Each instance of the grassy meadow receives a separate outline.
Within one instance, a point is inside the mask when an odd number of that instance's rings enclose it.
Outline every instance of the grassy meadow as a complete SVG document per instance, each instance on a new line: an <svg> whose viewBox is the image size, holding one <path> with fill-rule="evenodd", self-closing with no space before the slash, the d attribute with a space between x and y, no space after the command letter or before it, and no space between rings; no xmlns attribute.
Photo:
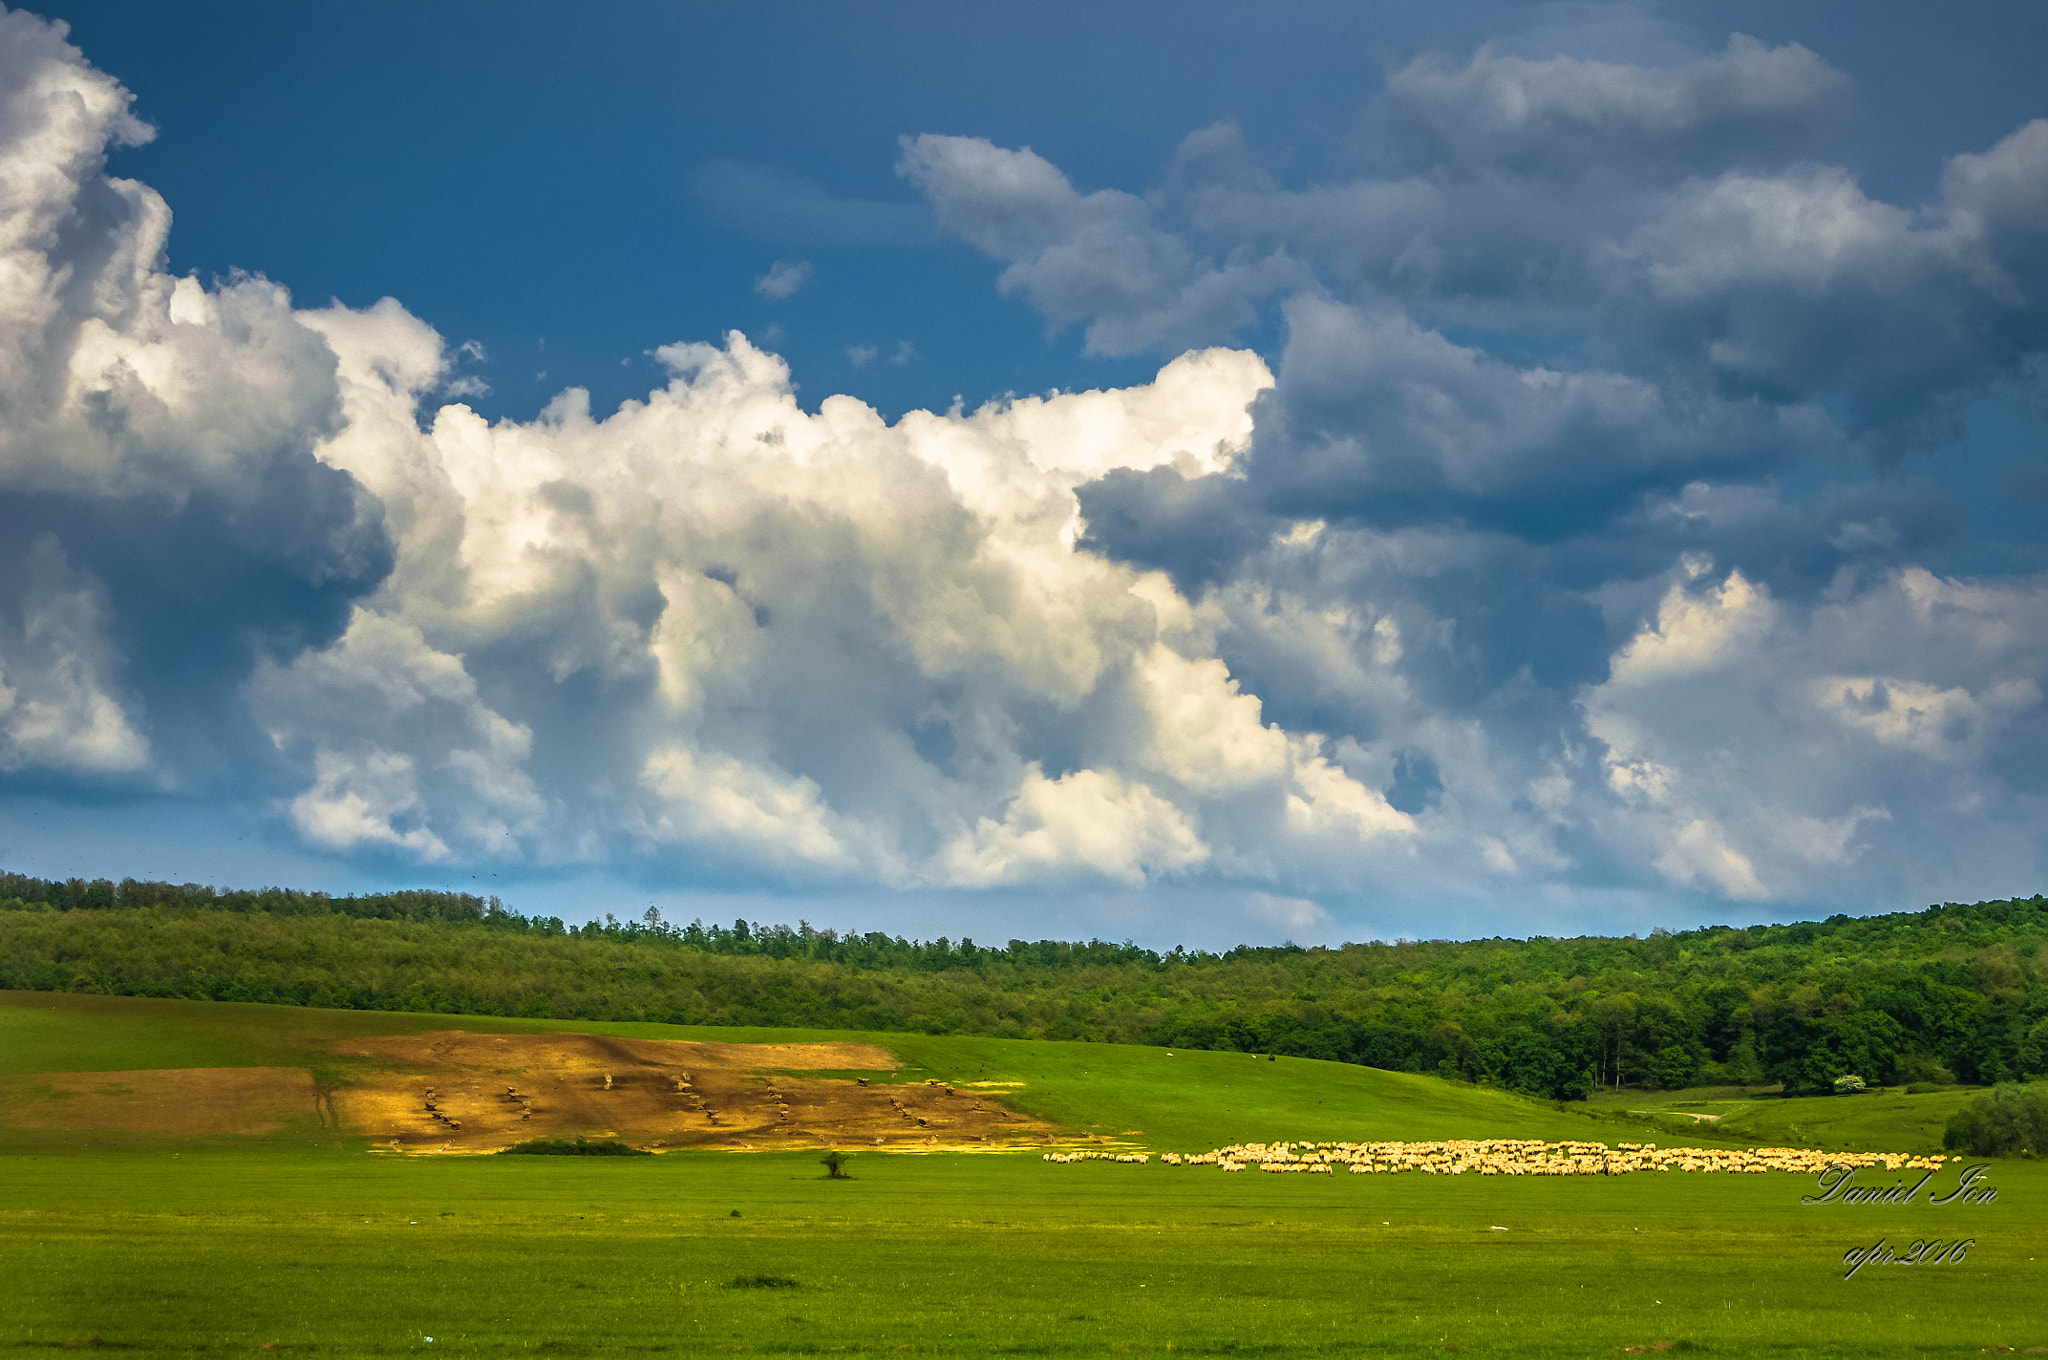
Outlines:
<svg viewBox="0 0 2048 1360"><path fill-rule="evenodd" d="M1593 1108L1654 1117L1664 1121L1707 1115L1718 1118L1699 1121L1702 1134L1725 1133L1748 1141L1850 1150L1939 1149L1948 1118L1987 1088L1951 1087L1913 1093L1902 1087L1882 1088L1851 1096L1784 1096L1776 1092L1723 1088L1653 1092L1602 1093L1589 1102Z"/></svg>
<svg viewBox="0 0 2048 1360"><path fill-rule="evenodd" d="M672 1153L651 1159L391 1156L309 1118L265 1137L172 1140L85 1130L0 1136L0 1353L43 1354L68 1347L136 1347L155 1354L487 1355L1110 1354L1587 1356L1679 1350L1727 1356L1944 1355L2047 1346L2048 1166L2029 1160L1991 1163L1995 1202L1955 1206L1801 1206L1812 1180L1784 1174L1535 1178L1226 1174L1209 1167L1045 1163L1032 1153L854 1154L849 1181L827 1181L814 1153ZM358 1076L327 1048L338 1037L445 1029L569 1028L648 1037L874 1039L904 1059L897 1080L1018 1081L1005 1098L1074 1131L1156 1151L1196 1151L1234 1140L1507 1137L1677 1140L1491 1091L1337 1064L1089 1044L536 1022L17 993L0 994L0 1088L18 1093L40 1072L210 1066L309 1066L323 1085ZM1976 1238L1962 1263L1867 1267L1845 1282L1844 1250L1931 1236Z"/></svg>

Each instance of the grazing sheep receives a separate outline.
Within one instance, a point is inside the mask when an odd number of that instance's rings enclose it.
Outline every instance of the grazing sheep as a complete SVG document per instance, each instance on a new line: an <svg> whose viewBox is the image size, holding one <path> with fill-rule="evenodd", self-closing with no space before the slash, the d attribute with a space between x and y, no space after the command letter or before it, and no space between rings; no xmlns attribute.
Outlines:
<svg viewBox="0 0 2048 1360"><path fill-rule="evenodd" d="M1438 1142L1314 1142L1234 1145L1201 1154L1165 1154L1161 1160L1170 1166L1215 1165L1223 1171L1240 1171L1252 1164L1269 1173L1330 1174L1336 1165L1347 1165L1352 1174L1384 1174L1417 1171L1425 1174L1501 1176L1614 1175L1637 1171L1758 1174L1774 1170L1806 1175L1833 1165L1937 1170L1946 1159L1940 1155L1920 1157L1899 1153L1841 1153L1789 1148L1742 1149L1660 1148L1655 1144L1622 1143L1611 1149L1602 1143L1529 1140L1451 1140ZM1057 1162L1096 1158L1103 1154L1078 1154L1048 1158Z"/></svg>

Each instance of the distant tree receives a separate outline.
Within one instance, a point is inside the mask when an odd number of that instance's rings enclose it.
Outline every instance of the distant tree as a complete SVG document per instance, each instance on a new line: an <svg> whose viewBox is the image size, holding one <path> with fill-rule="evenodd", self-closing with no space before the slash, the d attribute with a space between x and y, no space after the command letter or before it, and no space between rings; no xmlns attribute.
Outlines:
<svg viewBox="0 0 2048 1360"><path fill-rule="evenodd" d="M1944 1147L1976 1156L2010 1155L2048 1152L2048 1092L2033 1086L2003 1085L1972 1100L1951 1116L1944 1133Z"/></svg>
<svg viewBox="0 0 2048 1360"><path fill-rule="evenodd" d="M835 1149L829 1151L820 1161L827 1169L829 1179L851 1179L850 1175L843 1169L848 1158L847 1154Z"/></svg>
<svg viewBox="0 0 2048 1360"><path fill-rule="evenodd" d="M1667 1089L1676 1089L1693 1084L1699 1072L1700 1062L1695 1052L1687 1044L1673 1043L1664 1046L1651 1055L1649 1062L1650 1072L1657 1085Z"/></svg>

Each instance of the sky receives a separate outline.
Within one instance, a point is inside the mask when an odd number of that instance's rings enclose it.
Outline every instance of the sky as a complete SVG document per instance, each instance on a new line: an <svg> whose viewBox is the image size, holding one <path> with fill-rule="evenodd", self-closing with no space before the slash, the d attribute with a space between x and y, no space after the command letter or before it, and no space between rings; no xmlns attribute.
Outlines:
<svg viewBox="0 0 2048 1360"><path fill-rule="evenodd" d="M0 869L349 891L420 885L492 893L531 913L774 920L955 938L1128 938L1156 946L1647 931L2036 894L2048 873L2048 106L2048 12L2033 4L936 5L149 4L96 0L0 16Z"/></svg>

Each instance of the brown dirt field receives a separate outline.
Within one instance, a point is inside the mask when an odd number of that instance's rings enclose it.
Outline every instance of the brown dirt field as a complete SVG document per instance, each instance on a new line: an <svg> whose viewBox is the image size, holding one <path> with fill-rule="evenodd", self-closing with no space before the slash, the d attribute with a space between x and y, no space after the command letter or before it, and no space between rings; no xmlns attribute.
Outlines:
<svg viewBox="0 0 2048 1360"><path fill-rule="evenodd" d="M851 1044L765 1045L634 1040L584 1034L499 1035L453 1031L434 1034L351 1039L334 1045L339 1054L403 1063L413 1071L376 1073L330 1094L341 1125L411 1151L486 1152L538 1137L611 1136L640 1145L711 1148L759 1148L811 1146L992 1147L1049 1134L1053 1127L1010 1110L991 1095L936 1084L862 1086L859 1079L800 1077L801 1071L892 1071L898 1062L885 1048Z"/></svg>
<svg viewBox="0 0 2048 1360"><path fill-rule="evenodd" d="M109 1130L197 1135L270 1133L294 1122L308 1122L319 1116L318 1095L308 1070L299 1068L215 1068L37 1074L0 1080L0 1124L21 1129L56 1130Z"/></svg>

